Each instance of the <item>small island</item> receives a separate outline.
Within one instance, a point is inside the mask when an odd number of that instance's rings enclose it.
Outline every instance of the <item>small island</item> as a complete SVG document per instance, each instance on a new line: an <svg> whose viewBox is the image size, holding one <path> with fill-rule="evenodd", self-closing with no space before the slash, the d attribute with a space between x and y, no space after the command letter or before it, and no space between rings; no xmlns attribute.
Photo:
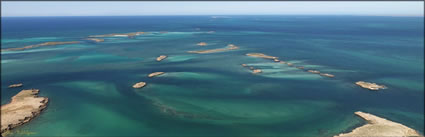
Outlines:
<svg viewBox="0 0 425 137"><path fill-rule="evenodd" d="M153 77L164 74L166 72L155 72L148 75L149 78Z"/></svg>
<svg viewBox="0 0 425 137"><path fill-rule="evenodd" d="M133 32L129 33L114 33L110 34L96 35L91 35L87 37L124 37L133 38L138 35L144 34L147 32Z"/></svg>
<svg viewBox="0 0 425 137"><path fill-rule="evenodd" d="M370 90L374 90L376 91L380 89L386 89L386 86L382 85L378 85L375 83L366 82L362 81L359 81L355 83L357 85L363 88L369 89Z"/></svg>
<svg viewBox="0 0 425 137"><path fill-rule="evenodd" d="M273 60L276 62L280 62L280 60L276 58L276 59Z"/></svg>
<svg viewBox="0 0 425 137"><path fill-rule="evenodd" d="M139 82L135 84L131 87L136 88L141 88L145 86L146 84L146 82Z"/></svg>
<svg viewBox="0 0 425 137"><path fill-rule="evenodd" d="M320 73L319 75L332 78L335 77L334 75L326 73Z"/></svg>
<svg viewBox="0 0 425 137"><path fill-rule="evenodd" d="M381 118L371 114L358 111L359 112L355 112L355 114L368 122L368 124L366 124L351 131L352 132L340 134L333 137L379 137L386 136L391 137L389 136L395 137L420 136L418 132L406 126L383 118Z"/></svg>
<svg viewBox="0 0 425 137"><path fill-rule="evenodd" d="M306 71L314 74L320 74L320 71L314 70L310 70Z"/></svg>
<svg viewBox="0 0 425 137"><path fill-rule="evenodd" d="M48 99L47 97L38 97L39 90L37 89L30 89L26 90L23 90L14 96L12 98L11 102L7 104L1 106L1 133L3 137L7 132L16 127L28 122L40 114L40 112L46 108L47 107Z"/></svg>
<svg viewBox="0 0 425 137"><path fill-rule="evenodd" d="M196 44L199 46L206 46L208 44L204 42L201 42Z"/></svg>
<svg viewBox="0 0 425 137"><path fill-rule="evenodd" d="M241 64L241 66L245 67L249 67L247 68L253 71L252 72L253 74L262 73L262 70L260 69L255 69L254 67L250 66L249 66L246 64Z"/></svg>
<svg viewBox="0 0 425 137"><path fill-rule="evenodd" d="M253 74L262 73L262 70L260 69L254 69L252 72Z"/></svg>
<svg viewBox="0 0 425 137"><path fill-rule="evenodd" d="M16 83L18 84L14 84L7 86L10 88L22 87L23 85L23 83Z"/></svg>
<svg viewBox="0 0 425 137"><path fill-rule="evenodd" d="M271 59L275 60L273 59L277 59L277 57L271 56L266 55L262 53L247 53L246 56L256 57L260 58Z"/></svg>
<svg viewBox="0 0 425 137"><path fill-rule="evenodd" d="M188 53L195 53L199 54L212 53L226 51L230 50L234 50L239 49L239 47L235 45L231 44L230 44L225 48L214 49L206 50L192 51L188 51Z"/></svg>
<svg viewBox="0 0 425 137"><path fill-rule="evenodd" d="M73 44L80 43L80 41L70 41L66 42L47 42L39 44L31 45L23 47L17 48L11 48L1 49L2 53L4 51L13 51L22 50L34 48L38 47L47 46L61 45L68 44Z"/></svg>
<svg viewBox="0 0 425 137"><path fill-rule="evenodd" d="M161 55L155 59L157 60L155 61L159 61L158 62L168 57L165 55Z"/></svg>

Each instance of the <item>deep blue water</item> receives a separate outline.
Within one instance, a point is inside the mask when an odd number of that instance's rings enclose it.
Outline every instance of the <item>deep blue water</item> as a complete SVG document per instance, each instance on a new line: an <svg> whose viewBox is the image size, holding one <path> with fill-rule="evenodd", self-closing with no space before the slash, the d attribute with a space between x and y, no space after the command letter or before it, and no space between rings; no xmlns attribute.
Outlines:
<svg viewBox="0 0 425 137"><path fill-rule="evenodd" d="M120 17L2 17L2 48L18 47L50 41L83 41L79 44L49 46L19 51L1 52L1 64L2 104L6 104L10 98L23 88L7 89L8 85L19 82L24 82L24 88L37 88L41 90L40 95L50 98L48 109L31 122L16 129L31 132L38 136L125 135L129 136L170 135L180 136L199 135L246 136L248 135L279 136L330 136L349 131L365 122L356 117L353 112L362 111L374 114L402 124L424 133L424 26L423 17L337 16L220 16L216 19L212 16L129 16ZM244 55L251 52L264 53L309 69L316 69L326 73L334 74L336 78L327 78L312 74L269 60L248 57ZM84 40L89 35L136 32L151 32L131 39L126 37L108 38L104 42L95 43ZM234 44L240 47L238 50L206 54L191 54L186 51L222 48L228 44ZM385 85L389 88L376 92L360 88L353 83L361 80ZM240 65L244 63L263 69L263 73L254 75ZM147 86L141 89L133 89L131 85L140 81L148 82ZM148 79L146 75L158 71L167 72L162 76ZM162 62L156 62L154 58L164 54L170 56ZM199 42L208 42L206 47L195 46ZM174 111L163 112L164 107ZM158 33L165 30L169 33Z"/></svg>

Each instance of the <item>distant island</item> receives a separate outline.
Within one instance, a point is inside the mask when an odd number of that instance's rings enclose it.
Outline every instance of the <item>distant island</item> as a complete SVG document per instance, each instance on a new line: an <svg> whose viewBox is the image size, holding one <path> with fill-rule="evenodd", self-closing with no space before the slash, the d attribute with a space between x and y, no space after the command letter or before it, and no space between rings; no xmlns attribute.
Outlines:
<svg viewBox="0 0 425 137"><path fill-rule="evenodd" d="M231 44L228 44L226 48L214 49L206 50L192 51L188 51L188 53L197 53L199 54L212 53L226 51L230 50L234 50L239 49L239 47L235 45Z"/></svg>

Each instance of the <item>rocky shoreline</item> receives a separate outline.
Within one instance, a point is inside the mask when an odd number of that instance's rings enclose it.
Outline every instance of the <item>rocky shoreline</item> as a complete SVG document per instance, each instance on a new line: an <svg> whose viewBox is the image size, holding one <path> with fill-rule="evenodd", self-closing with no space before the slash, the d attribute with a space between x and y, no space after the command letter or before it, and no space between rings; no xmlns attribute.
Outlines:
<svg viewBox="0 0 425 137"><path fill-rule="evenodd" d="M14 96L12 98L11 102L7 104L1 106L1 132L2 136L3 136L12 129L28 122L40 114L42 110L43 110L47 107L48 99L47 97L38 97L39 90L37 89L29 89L27 90L23 90Z"/></svg>
<svg viewBox="0 0 425 137"><path fill-rule="evenodd" d="M13 51L22 50L34 48L38 47L47 46L62 45L69 44L73 44L80 43L80 41L70 41L66 42L47 42L39 44L31 45L23 47L17 48L11 48L1 49L2 53L4 51Z"/></svg>
<svg viewBox="0 0 425 137"><path fill-rule="evenodd" d="M362 111L358 111L354 113L369 123L355 129L348 133L343 133L333 137L377 137L388 136L399 137L416 136L420 136L420 134L416 131L404 125L382 118L376 116L368 113L360 112Z"/></svg>

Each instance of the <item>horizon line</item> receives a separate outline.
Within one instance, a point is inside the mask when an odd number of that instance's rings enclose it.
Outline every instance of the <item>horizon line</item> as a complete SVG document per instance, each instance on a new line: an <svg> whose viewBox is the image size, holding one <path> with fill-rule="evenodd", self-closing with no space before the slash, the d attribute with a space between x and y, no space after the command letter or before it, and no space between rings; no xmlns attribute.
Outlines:
<svg viewBox="0 0 425 137"><path fill-rule="evenodd" d="M424 17L424 15L377 15L357 14L173 14L165 15L167 14L160 14L158 15L72 15L52 16L0 16L1 17L122 17L141 16L371 16L390 17Z"/></svg>

